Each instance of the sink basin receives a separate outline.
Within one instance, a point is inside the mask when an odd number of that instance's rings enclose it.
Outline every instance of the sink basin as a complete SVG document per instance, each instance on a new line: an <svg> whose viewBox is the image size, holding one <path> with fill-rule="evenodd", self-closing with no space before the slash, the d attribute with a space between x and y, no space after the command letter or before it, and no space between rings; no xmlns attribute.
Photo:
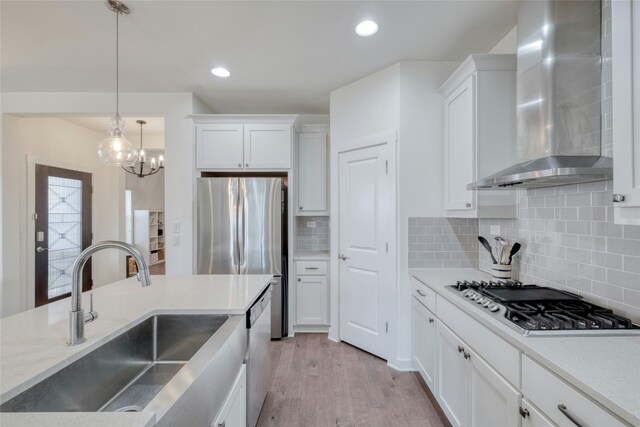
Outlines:
<svg viewBox="0 0 640 427"><path fill-rule="evenodd" d="M141 411L230 317L223 315L199 315L156 315L131 328L59 371L1 405L0 412L60 412Z"/></svg>

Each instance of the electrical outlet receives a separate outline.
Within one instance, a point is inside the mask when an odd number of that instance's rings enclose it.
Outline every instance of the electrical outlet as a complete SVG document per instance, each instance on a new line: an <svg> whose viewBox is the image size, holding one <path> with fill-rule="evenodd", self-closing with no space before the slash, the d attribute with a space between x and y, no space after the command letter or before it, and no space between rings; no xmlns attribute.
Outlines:
<svg viewBox="0 0 640 427"><path fill-rule="evenodd" d="M501 229L500 225L491 225L490 228L490 234L494 236L499 236L501 233Z"/></svg>
<svg viewBox="0 0 640 427"><path fill-rule="evenodd" d="M180 237L179 235L175 235L174 237L173 235L172 242L173 246L176 247L180 246Z"/></svg>
<svg viewBox="0 0 640 427"><path fill-rule="evenodd" d="M307 228L316 228L316 222L314 221L308 221L307 224Z"/></svg>

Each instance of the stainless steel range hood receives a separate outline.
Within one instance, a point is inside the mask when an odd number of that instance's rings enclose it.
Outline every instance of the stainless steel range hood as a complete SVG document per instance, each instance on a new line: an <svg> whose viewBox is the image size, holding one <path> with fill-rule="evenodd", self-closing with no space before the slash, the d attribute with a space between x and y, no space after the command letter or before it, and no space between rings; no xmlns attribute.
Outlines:
<svg viewBox="0 0 640 427"><path fill-rule="evenodd" d="M601 155L601 93L602 89L601 66L601 1L553 1L520 1L518 15L517 89L517 140L520 163L468 185L467 189L534 188L612 179L613 174L613 159Z"/></svg>

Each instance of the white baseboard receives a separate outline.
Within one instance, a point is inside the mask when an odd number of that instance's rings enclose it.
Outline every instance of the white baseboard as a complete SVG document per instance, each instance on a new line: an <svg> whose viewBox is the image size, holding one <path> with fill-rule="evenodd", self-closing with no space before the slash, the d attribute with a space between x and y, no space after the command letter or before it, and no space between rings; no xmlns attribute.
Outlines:
<svg viewBox="0 0 640 427"><path fill-rule="evenodd" d="M400 360L388 361L387 360L387 365L392 368L398 371L408 372L413 371L415 371L412 360L408 359L398 359Z"/></svg>
<svg viewBox="0 0 640 427"><path fill-rule="evenodd" d="M329 326L325 325L298 325L294 326L294 334L297 333L328 333L329 331Z"/></svg>

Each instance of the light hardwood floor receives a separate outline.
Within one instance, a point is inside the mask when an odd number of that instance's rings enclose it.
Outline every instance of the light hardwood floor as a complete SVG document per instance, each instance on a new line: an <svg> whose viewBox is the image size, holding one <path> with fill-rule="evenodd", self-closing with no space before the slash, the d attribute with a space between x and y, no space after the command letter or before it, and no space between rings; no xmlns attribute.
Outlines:
<svg viewBox="0 0 640 427"><path fill-rule="evenodd" d="M257 426L301 426L305 427L326 426L412 426L439 427L444 425L415 375L410 372L400 372L388 367L385 361L347 344L330 341L325 334L298 334L294 337L271 342L272 372L272 383Z"/></svg>

